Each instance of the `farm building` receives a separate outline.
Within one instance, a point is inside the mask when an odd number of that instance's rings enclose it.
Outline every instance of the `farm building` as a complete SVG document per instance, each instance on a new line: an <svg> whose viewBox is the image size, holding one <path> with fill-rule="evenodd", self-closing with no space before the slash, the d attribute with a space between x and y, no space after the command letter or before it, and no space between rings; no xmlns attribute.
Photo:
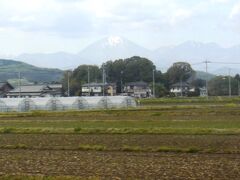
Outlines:
<svg viewBox="0 0 240 180"><path fill-rule="evenodd" d="M25 98L30 98L47 97L61 97L63 94L62 89L62 85L60 84L53 84L47 85L41 84L43 85L25 85L17 87L16 88L9 91L6 95L9 98L20 98L18 97Z"/></svg>
<svg viewBox="0 0 240 180"><path fill-rule="evenodd" d="M136 107L136 103L134 98L123 96L110 96L112 97L104 96L98 96L96 97L54 97L32 98L0 98L0 112L12 112L14 111L19 112L23 112L37 110L59 111L68 110L72 110L95 109L104 109L121 108Z"/></svg>

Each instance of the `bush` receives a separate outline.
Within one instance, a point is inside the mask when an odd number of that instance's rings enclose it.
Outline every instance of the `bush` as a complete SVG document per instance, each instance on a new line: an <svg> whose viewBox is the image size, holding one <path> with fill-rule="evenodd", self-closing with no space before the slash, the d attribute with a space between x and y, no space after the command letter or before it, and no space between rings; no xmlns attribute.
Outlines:
<svg viewBox="0 0 240 180"><path fill-rule="evenodd" d="M82 150L87 151L91 150L100 151L106 150L106 147L102 145L79 145L78 150Z"/></svg>
<svg viewBox="0 0 240 180"><path fill-rule="evenodd" d="M74 128L74 132L78 132L82 130L83 129L79 127L75 127L77 128Z"/></svg>
<svg viewBox="0 0 240 180"><path fill-rule="evenodd" d="M2 132L6 134L11 133L13 129L11 128L4 128Z"/></svg>
<svg viewBox="0 0 240 180"><path fill-rule="evenodd" d="M237 107L237 104L233 103L229 103L224 105L227 107Z"/></svg>

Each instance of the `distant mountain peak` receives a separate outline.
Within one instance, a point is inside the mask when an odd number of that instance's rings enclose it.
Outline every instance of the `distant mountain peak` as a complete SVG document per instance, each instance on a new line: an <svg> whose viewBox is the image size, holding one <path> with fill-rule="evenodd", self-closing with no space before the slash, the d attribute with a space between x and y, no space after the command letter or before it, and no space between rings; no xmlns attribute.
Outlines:
<svg viewBox="0 0 240 180"><path fill-rule="evenodd" d="M107 42L109 46L115 47L121 44L123 44L124 41L123 38L122 38L119 36L110 36L107 38Z"/></svg>
<svg viewBox="0 0 240 180"><path fill-rule="evenodd" d="M195 41L186 41L186 42L179 44L178 47L181 46L189 47L194 48L211 47L220 48L220 46L216 43L212 42L206 43Z"/></svg>
<svg viewBox="0 0 240 180"><path fill-rule="evenodd" d="M81 64L95 64L99 65L104 62L111 60L121 59L128 58L134 56L138 56L145 57L153 61L157 67L164 71L165 71L175 62L180 60L189 61L189 63L196 63L201 62L206 59L213 61L230 62L238 62L240 55L240 45L233 47L225 48L215 43L200 42L196 41L187 41L177 45L165 47L162 47L153 51L141 46L130 40L124 37L114 35L110 35L100 39L92 43L86 47L76 54L66 53L62 52L46 54L46 53L28 54L24 54L15 58L17 59L35 65L43 67L52 67L56 68L67 69L78 66ZM213 65L209 67L212 72L222 66L220 65ZM205 66L199 65L193 67L202 70ZM156 41L160 41L158 38Z"/></svg>
<svg viewBox="0 0 240 180"><path fill-rule="evenodd" d="M196 48L204 46L204 43L196 41L187 41L178 45L179 46L191 47Z"/></svg>
<svg viewBox="0 0 240 180"><path fill-rule="evenodd" d="M78 53L79 59L82 59L89 62L91 61L98 62L97 64L99 64L105 61L110 60L121 59L128 58L134 56L139 56L148 57L150 53L152 52L147 49L143 47L138 45L131 41L123 37L117 36L109 36L97 41L96 42L91 44L87 47Z"/></svg>

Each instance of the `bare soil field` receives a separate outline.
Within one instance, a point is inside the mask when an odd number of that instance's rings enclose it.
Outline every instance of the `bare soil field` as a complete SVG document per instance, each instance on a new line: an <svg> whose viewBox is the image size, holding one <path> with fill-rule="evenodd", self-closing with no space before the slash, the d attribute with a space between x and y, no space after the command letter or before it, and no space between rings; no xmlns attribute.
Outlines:
<svg viewBox="0 0 240 180"><path fill-rule="evenodd" d="M161 147L178 148L195 148L201 150L210 150L214 153L230 153L235 154L240 153L240 135L178 135L136 134L0 134L0 149L17 148L18 145L22 145L24 149L55 150L77 150L81 146L87 145L92 146L98 145L104 147L109 151L120 151L124 146L135 147L139 147L139 150L144 149L146 150L151 148L154 149Z"/></svg>
<svg viewBox="0 0 240 180"><path fill-rule="evenodd" d="M54 150L50 151L42 150L0 150L0 174L17 175L29 175L62 176L71 176L71 178L77 177L97 179L233 179L239 179L240 175L240 155L238 154L233 155L225 154L192 154L152 153L115 152L98 152L68 151Z"/></svg>

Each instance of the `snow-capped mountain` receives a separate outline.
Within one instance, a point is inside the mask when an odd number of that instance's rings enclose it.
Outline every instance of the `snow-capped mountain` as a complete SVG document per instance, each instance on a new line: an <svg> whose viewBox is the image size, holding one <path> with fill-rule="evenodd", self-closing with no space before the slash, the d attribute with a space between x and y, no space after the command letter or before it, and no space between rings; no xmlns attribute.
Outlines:
<svg viewBox="0 0 240 180"><path fill-rule="evenodd" d="M112 60L131 57L136 55L140 56L149 57L152 52L124 38L117 36L111 36L100 40L90 45L78 53L77 54L73 54L62 52L53 53L47 54L43 53L31 54L23 54L14 58L18 60L42 67L48 67L64 69L74 68L82 64L95 64L99 65L104 62L108 60Z"/></svg>
<svg viewBox="0 0 240 180"><path fill-rule="evenodd" d="M122 58L126 58L134 56L140 56L148 58L154 62L158 69L165 71L176 61L185 61L193 64L207 60L214 62L232 62L239 63L240 57L240 45L228 48L224 48L215 43L204 43L192 41L188 41L178 45L174 46L166 47L162 47L156 50L152 51L145 48L133 42L121 37L117 36L111 36L100 40L90 45L82 50L76 54L61 52L49 54L45 54L41 53L37 54L24 54L14 58L37 66L46 67L65 69L74 68L82 64L95 64L100 65L104 62L110 60L114 60ZM224 68L227 64L209 64L209 72L214 72L218 71L219 75L219 69ZM204 63L196 66L194 64L193 68L197 70L204 70L205 68ZM227 65L227 67L237 69L233 72L238 72L238 69L240 69L240 65Z"/></svg>
<svg viewBox="0 0 240 180"><path fill-rule="evenodd" d="M121 37L117 36L110 36L107 40L106 46L112 46L113 47L118 46L124 43L124 41Z"/></svg>
<svg viewBox="0 0 240 180"><path fill-rule="evenodd" d="M109 60L113 60L122 58L126 58L134 56L142 56L149 57L151 53L151 51L132 42L124 38L123 38L116 36L110 36L112 37L105 38L87 47L77 55L83 59L89 60L97 62L103 62Z"/></svg>

